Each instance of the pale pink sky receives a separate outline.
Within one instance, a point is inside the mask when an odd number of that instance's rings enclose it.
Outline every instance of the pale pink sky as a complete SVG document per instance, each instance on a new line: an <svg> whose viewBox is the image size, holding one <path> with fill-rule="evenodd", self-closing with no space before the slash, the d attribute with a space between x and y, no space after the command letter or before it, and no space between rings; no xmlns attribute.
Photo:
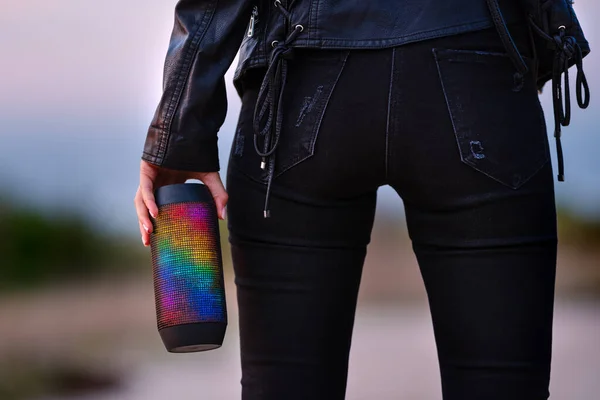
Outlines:
<svg viewBox="0 0 600 400"><path fill-rule="evenodd" d="M0 18L0 104L4 110L10 109L15 112L24 107L102 107L109 111L120 104L133 102L152 108L160 95L163 61L173 20L173 11L176 0L161 1L157 0L4 0ZM600 15L598 3L594 0L578 0L575 5L592 45L599 46L598 53L592 53L585 67L591 72L600 68L596 60L600 52L600 36L596 34L596 25ZM590 72L590 78L597 82L594 74Z"/></svg>
<svg viewBox="0 0 600 400"><path fill-rule="evenodd" d="M126 102L140 102L149 105L156 102L161 90L162 64L173 20L173 11L175 0L164 1L154 0L104 0L100 1L80 0L8 0L4 0L0 17L0 72L0 104L5 110L32 106L57 107L71 107L92 106L110 109Z"/></svg>
<svg viewBox="0 0 600 400"><path fill-rule="evenodd" d="M138 226L129 204L138 178L139 159L147 128L161 93L163 63L173 22L174 0L2 0L0 15L0 137L3 141L0 159L0 183L14 192L22 191L22 198L45 205L69 203L73 207L93 205L94 213L102 223L120 223L134 234ZM565 130L565 154L567 165L568 183L557 185L557 196L577 211L588 210L597 214L600 195L600 161L596 154L600 138L597 132L600 104L600 37L597 26L600 16L598 0L578 0L575 5L593 50L585 65L592 90L592 102L588 110L573 109L573 125ZM237 59L227 75L229 107L227 118L219 134L221 161L225 168L239 108L239 100L230 83ZM395 194L383 187L379 200L397 210L398 200ZM547 90L542 99L549 128L551 128L551 107Z"/></svg>

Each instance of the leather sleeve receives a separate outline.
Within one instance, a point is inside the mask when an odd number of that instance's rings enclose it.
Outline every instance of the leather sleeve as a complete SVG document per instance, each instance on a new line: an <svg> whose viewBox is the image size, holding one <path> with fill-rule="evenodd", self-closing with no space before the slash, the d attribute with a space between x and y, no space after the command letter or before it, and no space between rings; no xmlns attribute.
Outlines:
<svg viewBox="0 0 600 400"><path fill-rule="evenodd" d="M227 101L224 76L233 61L244 36L251 13L251 2L247 0L180 0L175 7L175 21L164 66L163 93L148 131L143 150L142 159L148 162L165 168L203 172L219 171L219 164L217 142L217 133L224 121L227 109Z"/></svg>

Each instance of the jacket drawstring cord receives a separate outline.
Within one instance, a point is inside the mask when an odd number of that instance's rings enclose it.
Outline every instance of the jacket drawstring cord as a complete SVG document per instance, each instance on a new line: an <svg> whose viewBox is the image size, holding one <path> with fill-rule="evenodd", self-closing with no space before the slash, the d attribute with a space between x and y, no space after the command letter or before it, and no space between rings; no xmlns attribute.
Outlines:
<svg viewBox="0 0 600 400"><path fill-rule="evenodd" d="M590 97L589 87L583 68L583 58L581 49L574 37L565 35L567 29L563 26L559 27L559 33L552 37L546 34L530 17L530 25L537 34L547 41L555 50L552 79L552 91L554 118L555 125L554 134L557 149L558 181L564 181L564 160L561 139L561 126L569 126L571 117L570 90L568 70L570 61L573 57L577 68L576 91L578 106L583 109L588 108ZM502 17L497 0L486 0L495 25L506 50L517 70L515 77L516 82L524 76L528 69L515 44ZM542 11L551 6L551 1L546 1L542 6ZM561 77L564 73L564 97L562 91Z"/></svg>
<svg viewBox="0 0 600 400"><path fill-rule="evenodd" d="M555 126L554 129L554 136L556 141L558 164L558 181L564 181L564 163L562 146L561 141L561 126L569 126L571 118L571 105L569 75L568 71L569 67L569 62L573 57L577 68L576 83L576 93L577 103L580 108L584 109L588 107L590 99L590 92L588 83L583 68L583 57L581 49L574 37L565 35L566 28L563 26L559 27L559 32L552 37L543 32L536 24L531 21L534 31L541 37L553 45L555 49L555 54L553 63L552 84L552 96ZM564 96L563 93L563 79L560 75L564 75Z"/></svg>
<svg viewBox="0 0 600 400"><path fill-rule="evenodd" d="M274 49L271 54L269 64L259 91L254 113L253 123L254 137L254 147L257 154L262 158L260 168L263 170L267 169L267 187L264 208L264 218L270 217L269 201L275 166L275 154L281 133L283 117L282 108L283 94L287 76L287 61L293 58L293 48L289 46L303 30L303 25L296 25L283 42L273 41L271 45ZM290 12L283 7L280 0L275 0L275 6L288 22L292 21ZM263 138L262 149L259 143L259 138ZM264 126L260 126L264 120Z"/></svg>
<svg viewBox="0 0 600 400"><path fill-rule="evenodd" d="M497 0L487 0L487 4L493 21L504 47L517 71L514 75L513 78L515 82L515 87L517 91L521 89L523 85L524 77L528 72L529 68L519 51L516 44L512 38L502 14Z"/></svg>
<svg viewBox="0 0 600 400"><path fill-rule="evenodd" d="M590 102L590 90L583 69L583 56L579 45L573 36L565 36L566 29L563 25L558 28L558 34L551 37L544 32L530 17L529 24L537 34L547 41L555 50L552 68L552 102L554 113L554 137L556 141L556 152L558 164L558 180L562 182L565 178L565 170L561 139L561 126L568 126L571 121L571 96L569 84L569 60L574 57L577 68L577 80L576 87L578 108L587 108ZM515 43L512 39L503 18L497 0L487 0L488 7L506 50L517 70L515 74L515 81L522 79L528 70L527 65L521 56ZM547 1L542 4L542 12L552 5L552 1ZM561 77L564 73L564 97L562 91Z"/></svg>

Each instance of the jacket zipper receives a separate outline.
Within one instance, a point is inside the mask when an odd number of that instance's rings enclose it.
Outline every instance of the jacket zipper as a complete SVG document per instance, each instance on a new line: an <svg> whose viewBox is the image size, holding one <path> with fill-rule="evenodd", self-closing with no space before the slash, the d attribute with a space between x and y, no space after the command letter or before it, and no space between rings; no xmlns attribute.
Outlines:
<svg viewBox="0 0 600 400"><path fill-rule="evenodd" d="M252 14L250 20L250 22L247 34L248 37L252 37L254 35L255 29L255 25L258 21L258 7L255 5L252 10Z"/></svg>

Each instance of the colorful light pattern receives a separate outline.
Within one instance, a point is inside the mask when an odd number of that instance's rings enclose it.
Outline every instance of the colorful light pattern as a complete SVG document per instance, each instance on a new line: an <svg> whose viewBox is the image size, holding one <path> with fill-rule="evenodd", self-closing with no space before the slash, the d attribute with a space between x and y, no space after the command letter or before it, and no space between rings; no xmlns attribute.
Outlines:
<svg viewBox="0 0 600 400"><path fill-rule="evenodd" d="M151 246L158 329L184 324L203 322L227 322L221 253L220 249L218 221L214 204L197 202L182 202L161 206L157 217L154 222L154 230L151 236Z"/></svg>

